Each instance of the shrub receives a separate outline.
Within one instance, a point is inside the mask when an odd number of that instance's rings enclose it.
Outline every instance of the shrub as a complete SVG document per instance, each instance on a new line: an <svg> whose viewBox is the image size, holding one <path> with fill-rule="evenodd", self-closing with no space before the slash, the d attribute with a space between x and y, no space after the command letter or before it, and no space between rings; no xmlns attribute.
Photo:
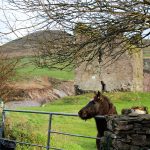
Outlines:
<svg viewBox="0 0 150 150"><path fill-rule="evenodd" d="M44 136L41 135L38 131L34 131L34 128L32 124L31 126L31 123L25 119L22 119L18 122L13 122L13 121L9 116L6 120L5 125L5 137L9 139L14 140L21 142L31 143L34 144L45 145L44 141L46 141ZM37 148L39 147L25 145L21 144L17 144L17 146L16 150L40 150L43 148Z"/></svg>

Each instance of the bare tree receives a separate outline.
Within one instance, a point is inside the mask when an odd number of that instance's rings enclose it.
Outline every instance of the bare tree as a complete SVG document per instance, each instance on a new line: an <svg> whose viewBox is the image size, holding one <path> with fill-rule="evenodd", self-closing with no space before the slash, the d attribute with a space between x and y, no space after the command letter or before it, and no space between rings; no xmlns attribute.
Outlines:
<svg viewBox="0 0 150 150"><path fill-rule="evenodd" d="M135 47L139 48L143 48L149 46L149 44L144 44L143 40L150 37L150 0L101 0L103 1L93 0L50 0L7 0L10 6L16 10L20 10L28 15L33 24L27 27L28 29L32 27L36 29L45 29L43 30L58 29L64 32L57 36L57 37L45 40L40 41L40 49L39 56L37 60L38 64L45 67L53 68L57 67L61 69L72 64L76 65L80 65L83 61L89 63L96 59L99 60L99 64L103 63L103 58L109 58L107 62L111 62L116 60L124 53L128 50L132 52L134 51ZM32 13L32 15L28 14ZM20 29L16 29L17 31Z"/></svg>
<svg viewBox="0 0 150 150"><path fill-rule="evenodd" d="M11 90L8 85L8 83L15 75L16 71L15 69L18 62L18 60L14 59L12 59L8 58L6 54L0 53L0 97L4 99L4 101L7 97L7 96L11 91Z"/></svg>

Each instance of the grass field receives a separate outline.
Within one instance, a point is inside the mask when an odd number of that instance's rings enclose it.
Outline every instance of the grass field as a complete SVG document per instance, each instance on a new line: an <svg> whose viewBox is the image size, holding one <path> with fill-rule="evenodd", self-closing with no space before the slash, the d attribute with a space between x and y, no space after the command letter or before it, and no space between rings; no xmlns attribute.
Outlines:
<svg viewBox="0 0 150 150"><path fill-rule="evenodd" d="M51 77L58 79L65 80L73 80L74 78L74 71L71 71L67 69L63 70L59 70L53 69L50 70L46 68L37 68L37 65L36 67L33 61L34 58L30 57L25 57L21 59L20 58L20 62L18 67L17 68L17 78L16 76L15 80L18 79L18 80L20 79L36 77L40 77L44 76Z"/></svg>
<svg viewBox="0 0 150 150"><path fill-rule="evenodd" d="M150 53L144 53L143 56L145 58L150 58Z"/></svg>
<svg viewBox="0 0 150 150"><path fill-rule="evenodd" d="M7 136L12 139L16 138L19 140L29 142L42 144L46 145L47 136L48 120L48 116L44 115L29 114L13 113L7 113L7 120L6 124L7 128L6 132ZM76 117L53 116L52 123L52 130L56 131L67 132L75 134L79 134L92 136L96 136L96 129L94 119L86 121L86 122L77 117ZM26 110L32 110L52 112L56 112L77 113L93 96L93 94L86 94L86 95L66 97L64 98L48 104L43 107L19 108ZM117 109L118 113L120 113L122 108L128 108L132 106L146 106L150 109L150 93L135 93L127 92L123 93L119 92L117 93L108 93L106 94L113 102ZM52 134L51 141L51 145L54 147L61 148L65 150L96 150L95 140L72 137L60 135ZM18 146L17 150L29 150L31 149L38 150L38 148L34 148L26 147L23 148Z"/></svg>
<svg viewBox="0 0 150 150"><path fill-rule="evenodd" d="M146 48L143 50L143 57L146 58L150 58L150 46Z"/></svg>
<svg viewBox="0 0 150 150"><path fill-rule="evenodd" d="M144 58L150 58L150 54L144 54Z"/></svg>

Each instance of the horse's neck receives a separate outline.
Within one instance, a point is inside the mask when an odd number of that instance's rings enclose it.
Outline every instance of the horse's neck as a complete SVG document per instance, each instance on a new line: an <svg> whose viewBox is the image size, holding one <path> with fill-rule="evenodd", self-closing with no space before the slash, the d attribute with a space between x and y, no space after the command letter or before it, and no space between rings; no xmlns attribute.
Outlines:
<svg viewBox="0 0 150 150"><path fill-rule="evenodd" d="M109 110L107 114L107 115L116 114L117 114L116 107L112 104L109 105L109 107L110 105Z"/></svg>
<svg viewBox="0 0 150 150"><path fill-rule="evenodd" d="M108 130L107 129L107 122L105 118L95 118L96 125L98 132L99 137L105 136L104 135L104 131ZM103 113L103 115L117 114L117 113L116 109L114 105L108 101L108 105L105 106L105 108L107 108Z"/></svg>
<svg viewBox="0 0 150 150"><path fill-rule="evenodd" d="M101 137L104 135L104 131L108 130L107 129L107 122L105 118L95 118L96 126L98 131L98 135Z"/></svg>

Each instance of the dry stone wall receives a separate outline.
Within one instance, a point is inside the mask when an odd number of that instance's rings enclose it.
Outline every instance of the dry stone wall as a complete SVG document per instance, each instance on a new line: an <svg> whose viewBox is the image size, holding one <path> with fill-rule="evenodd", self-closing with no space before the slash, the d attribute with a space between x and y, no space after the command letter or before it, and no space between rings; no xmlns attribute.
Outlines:
<svg viewBox="0 0 150 150"><path fill-rule="evenodd" d="M111 150L150 150L150 116L149 114L146 114L142 115L124 115L114 116L110 116L107 118L108 124L108 131L105 132L105 136L104 137L105 139L109 137L110 137L111 145Z"/></svg>

